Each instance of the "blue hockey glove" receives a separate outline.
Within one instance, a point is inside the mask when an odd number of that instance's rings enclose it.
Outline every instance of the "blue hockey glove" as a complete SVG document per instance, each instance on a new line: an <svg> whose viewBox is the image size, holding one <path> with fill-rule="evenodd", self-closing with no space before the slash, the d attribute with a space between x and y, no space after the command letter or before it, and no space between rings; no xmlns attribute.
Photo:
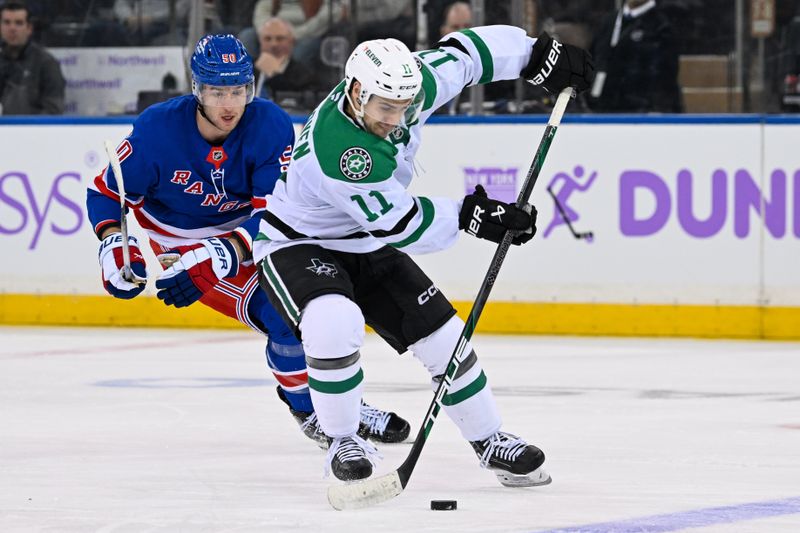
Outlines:
<svg viewBox="0 0 800 533"><path fill-rule="evenodd" d="M124 260L123 262L122 235L119 231L108 235L101 243L98 254L99 262L102 268L102 277L105 290L114 297L122 299L132 299L144 290L147 277L146 265L136 238L132 236L128 237L131 265L131 272L134 278L132 281L124 280L123 275Z"/></svg>
<svg viewBox="0 0 800 533"><path fill-rule="evenodd" d="M158 289L157 296L167 305L178 307L185 307L200 299L204 293L210 290L222 279L235 276L238 272L239 261L234 247L226 238L207 238L196 244L179 247L157 257L163 265L169 264L155 284Z"/></svg>

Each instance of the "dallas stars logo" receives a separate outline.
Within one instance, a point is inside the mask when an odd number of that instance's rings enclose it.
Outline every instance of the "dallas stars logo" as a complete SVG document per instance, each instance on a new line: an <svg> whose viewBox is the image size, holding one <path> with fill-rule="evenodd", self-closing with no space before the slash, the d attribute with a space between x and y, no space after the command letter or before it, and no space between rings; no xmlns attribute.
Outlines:
<svg viewBox="0 0 800 533"><path fill-rule="evenodd" d="M352 147L344 152L340 159L340 170L347 178L356 181L366 178L370 174L372 167L372 160L370 155L365 149L357 147Z"/></svg>
<svg viewBox="0 0 800 533"><path fill-rule="evenodd" d="M338 272L335 265L323 262L317 258L313 258L311 266L306 267L306 269L314 273L318 276L324 275L333 278Z"/></svg>

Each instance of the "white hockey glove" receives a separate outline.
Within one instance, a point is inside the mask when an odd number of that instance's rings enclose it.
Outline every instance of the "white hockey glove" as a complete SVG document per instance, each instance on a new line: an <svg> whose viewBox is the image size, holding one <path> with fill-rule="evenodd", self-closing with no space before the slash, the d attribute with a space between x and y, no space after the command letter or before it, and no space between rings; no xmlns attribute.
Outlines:
<svg viewBox="0 0 800 533"><path fill-rule="evenodd" d="M146 265L136 238L132 236L128 237L131 265L131 270L134 280L129 282L123 278L123 270L124 266L122 246L122 235L119 231L108 235L101 243L98 254L99 262L102 268L102 276L104 287L108 293L117 298L124 299L134 298L144 290L147 278Z"/></svg>

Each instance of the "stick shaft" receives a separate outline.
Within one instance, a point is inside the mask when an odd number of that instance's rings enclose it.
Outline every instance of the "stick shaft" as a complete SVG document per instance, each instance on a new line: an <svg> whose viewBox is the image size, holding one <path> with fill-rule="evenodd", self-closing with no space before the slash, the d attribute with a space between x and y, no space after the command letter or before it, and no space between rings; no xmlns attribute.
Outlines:
<svg viewBox="0 0 800 533"><path fill-rule="evenodd" d="M506 232L494 255L454 351L450 358L445 375L439 385L408 456L398 470L398 474L403 487L406 486L442 405L442 399L452 383L452 378L457 371L468 341L472 338L478 321L491 292L514 236L513 232ZM559 95L536 153L516 202L517 207L522 207L527 204L544 163L547 154L567 104L572 94L572 89L565 89Z"/></svg>
<svg viewBox="0 0 800 533"><path fill-rule="evenodd" d="M122 173L120 161L114 145L109 140L105 140L105 147L115 178L119 195L121 212L120 221L120 229L122 236L123 270L123 278L128 281L133 281L133 277L131 269L130 252L127 229L124 180Z"/></svg>

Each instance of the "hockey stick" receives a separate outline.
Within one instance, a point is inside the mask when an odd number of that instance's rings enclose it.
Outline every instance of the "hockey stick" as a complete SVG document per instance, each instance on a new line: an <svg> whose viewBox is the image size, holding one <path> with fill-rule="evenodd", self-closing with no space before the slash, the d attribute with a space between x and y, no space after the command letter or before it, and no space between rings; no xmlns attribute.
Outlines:
<svg viewBox="0 0 800 533"><path fill-rule="evenodd" d="M576 232L569 219L563 207L553 192L551 187L548 185L547 190L554 202L560 215L575 239L586 239L590 244L593 239L593 232L590 231L586 232Z"/></svg>
<svg viewBox="0 0 800 533"><path fill-rule="evenodd" d="M497 248L457 344L449 360L446 373L439 385L407 458L396 470L388 474L359 482L331 486L328 490L328 501L337 510L362 508L383 502L399 495L406 487L442 405L442 399L447 392L461 363L467 343L471 338L512 241L515 233L508 231L504 236ZM546 156L573 90L569 87L559 94L547 126L516 202L517 208L526 206L543 165Z"/></svg>
<svg viewBox="0 0 800 533"><path fill-rule="evenodd" d="M124 280L140 285L147 281L133 274L131 269L130 252L128 240L127 224L126 219L125 191L123 177L119 158L115 147L110 140L105 140L105 149L116 180L120 201L121 212L120 223L120 231L122 235L123 270L122 275Z"/></svg>

